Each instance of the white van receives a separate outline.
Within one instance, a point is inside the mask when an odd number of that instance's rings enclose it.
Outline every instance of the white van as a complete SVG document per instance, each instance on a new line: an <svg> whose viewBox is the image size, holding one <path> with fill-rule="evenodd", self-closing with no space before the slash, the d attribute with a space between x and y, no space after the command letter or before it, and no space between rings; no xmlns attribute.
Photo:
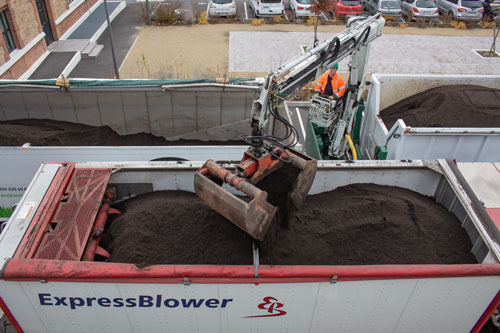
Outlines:
<svg viewBox="0 0 500 333"><path fill-rule="evenodd" d="M250 0L250 4L253 10L256 17L265 16L269 16L284 15L284 0Z"/></svg>

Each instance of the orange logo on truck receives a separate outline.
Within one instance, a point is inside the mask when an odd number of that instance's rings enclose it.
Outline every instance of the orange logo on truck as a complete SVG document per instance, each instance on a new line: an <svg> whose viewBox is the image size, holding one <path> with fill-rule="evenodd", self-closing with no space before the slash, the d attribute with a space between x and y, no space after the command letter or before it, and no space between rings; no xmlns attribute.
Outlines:
<svg viewBox="0 0 500 333"><path fill-rule="evenodd" d="M267 310L267 314L244 317L247 318L266 317L277 316L281 316L286 314L287 312L279 309L283 307L283 303L280 303L276 298L268 296L263 298L264 302L258 305L258 308L263 310Z"/></svg>

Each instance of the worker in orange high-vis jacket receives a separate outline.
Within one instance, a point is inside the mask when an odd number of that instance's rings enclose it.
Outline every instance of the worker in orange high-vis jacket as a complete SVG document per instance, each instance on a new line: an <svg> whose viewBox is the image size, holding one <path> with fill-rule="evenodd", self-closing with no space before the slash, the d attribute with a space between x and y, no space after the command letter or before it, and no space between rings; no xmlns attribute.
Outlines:
<svg viewBox="0 0 500 333"><path fill-rule="evenodd" d="M317 85L315 91L316 93L320 93L329 97L331 96L336 99L340 99L344 95L345 91L345 83L343 78L337 73L338 69L338 64L334 64L330 66L329 70L320 77L317 81Z"/></svg>

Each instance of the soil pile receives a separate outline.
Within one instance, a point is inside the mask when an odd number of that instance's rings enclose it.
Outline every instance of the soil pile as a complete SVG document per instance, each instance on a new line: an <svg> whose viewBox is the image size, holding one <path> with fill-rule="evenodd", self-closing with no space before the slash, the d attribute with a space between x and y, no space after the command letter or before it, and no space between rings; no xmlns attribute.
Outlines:
<svg viewBox="0 0 500 333"><path fill-rule="evenodd" d="M107 261L125 263L133 263L141 267L157 264L202 264L253 265L252 238L233 224L214 211L198 198L194 193L179 191L158 191L141 195L122 202L115 207L123 213L113 220L109 228L105 233L101 245L111 252L111 256Z"/></svg>
<svg viewBox="0 0 500 333"><path fill-rule="evenodd" d="M406 125L414 127L500 127L500 90L471 85L454 85L452 86L444 86L431 89L409 97L381 111L380 115L389 130L398 119L403 119Z"/></svg>
<svg viewBox="0 0 500 333"><path fill-rule="evenodd" d="M308 197L303 207L287 225L279 227L270 244L267 238L260 245L260 263L278 265L359 265L382 264L455 264L476 263L474 256L470 252L472 245L466 233L455 216L431 198L406 189L370 184L355 184Z"/></svg>
<svg viewBox="0 0 500 333"><path fill-rule="evenodd" d="M98 127L62 121L58 121L45 119L23 119L19 120L4 121L0 122L0 146L19 146L29 142L32 146L159 146L182 145L244 145L245 143L239 140L219 141L183 140L168 141L162 137L146 133L142 133L127 135L120 135L107 126Z"/></svg>
<svg viewBox="0 0 500 333"><path fill-rule="evenodd" d="M402 188L365 184L356 184L308 197L302 209L286 224L284 219L273 222L265 239L260 245L260 264L287 265L358 265L381 264L454 264L477 263L470 251L472 245L456 217L432 199ZM101 245L112 253L109 262L135 263L140 267L156 264L252 264L252 238L207 206L192 193L177 191L163 191L149 193L124 201L116 206L124 213L112 221L111 225L106 231Z"/></svg>

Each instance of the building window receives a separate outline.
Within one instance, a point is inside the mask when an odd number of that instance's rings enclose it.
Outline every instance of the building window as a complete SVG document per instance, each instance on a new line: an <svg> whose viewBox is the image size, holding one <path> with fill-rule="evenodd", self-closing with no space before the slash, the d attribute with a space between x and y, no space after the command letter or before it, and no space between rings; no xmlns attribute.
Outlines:
<svg viewBox="0 0 500 333"><path fill-rule="evenodd" d="M12 32L9 23L7 19L7 11L5 10L0 12L0 27L2 31L3 37L6 43L8 50L9 54L10 53L17 48L16 47Z"/></svg>

